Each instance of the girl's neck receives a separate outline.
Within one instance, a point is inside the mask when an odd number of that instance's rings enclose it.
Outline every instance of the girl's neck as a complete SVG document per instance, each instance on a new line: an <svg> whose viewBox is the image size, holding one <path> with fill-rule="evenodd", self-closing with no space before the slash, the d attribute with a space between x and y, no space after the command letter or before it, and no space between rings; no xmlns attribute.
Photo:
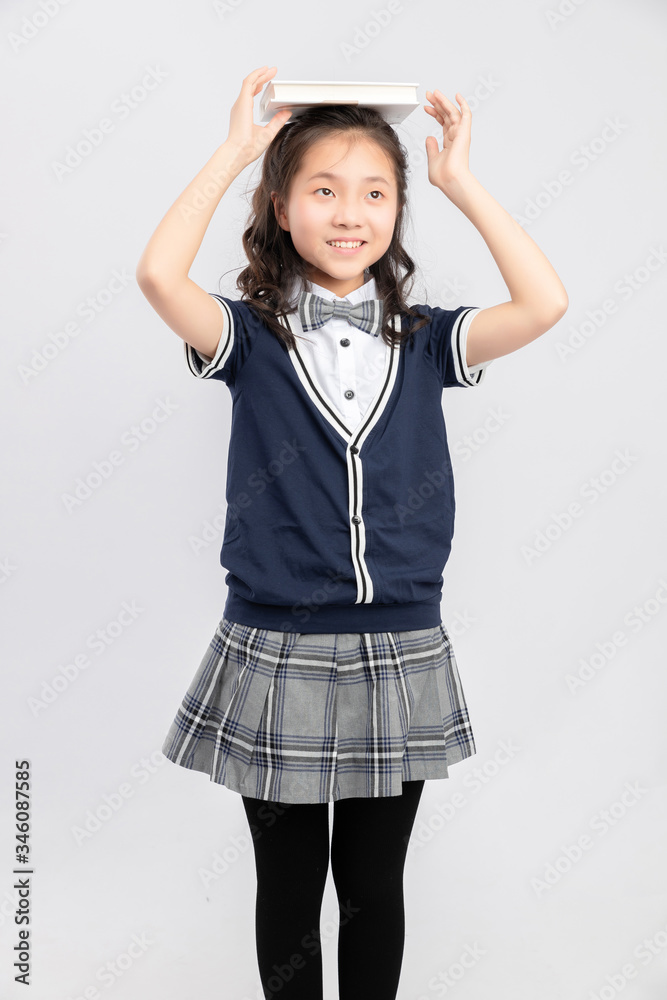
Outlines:
<svg viewBox="0 0 667 1000"><path fill-rule="evenodd" d="M365 272L360 276L349 279L337 279L323 273L311 276L309 280L320 287L326 289L338 298L343 298L351 293L361 287L371 279L371 274Z"/></svg>

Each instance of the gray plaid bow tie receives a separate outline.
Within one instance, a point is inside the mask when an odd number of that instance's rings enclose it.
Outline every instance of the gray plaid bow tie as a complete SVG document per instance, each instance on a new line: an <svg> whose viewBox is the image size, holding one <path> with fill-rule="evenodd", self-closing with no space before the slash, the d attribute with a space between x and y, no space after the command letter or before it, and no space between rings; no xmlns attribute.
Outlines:
<svg viewBox="0 0 667 1000"><path fill-rule="evenodd" d="M379 299L371 299L363 301L354 305L344 300L334 300L330 301L317 294L303 291L300 295L298 306L299 317L304 331L317 329L322 326L332 317L337 317L345 319L351 324L372 336L377 337L381 331L383 314L383 302Z"/></svg>

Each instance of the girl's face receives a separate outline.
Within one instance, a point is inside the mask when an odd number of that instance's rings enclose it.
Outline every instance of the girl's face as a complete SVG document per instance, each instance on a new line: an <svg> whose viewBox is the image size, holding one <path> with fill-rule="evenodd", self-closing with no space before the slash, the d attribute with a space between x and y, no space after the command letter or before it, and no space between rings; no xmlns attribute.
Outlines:
<svg viewBox="0 0 667 1000"><path fill-rule="evenodd" d="M365 139L349 143L333 137L314 144L307 152L292 182L287 207L276 216L282 228L290 232L294 246L301 257L310 263L309 279L342 298L364 284L364 270L383 256L391 243L398 209L397 187L391 162L376 144ZM333 241L360 244L358 249L340 250L329 244ZM275 210L276 198L275 191L272 195Z"/></svg>

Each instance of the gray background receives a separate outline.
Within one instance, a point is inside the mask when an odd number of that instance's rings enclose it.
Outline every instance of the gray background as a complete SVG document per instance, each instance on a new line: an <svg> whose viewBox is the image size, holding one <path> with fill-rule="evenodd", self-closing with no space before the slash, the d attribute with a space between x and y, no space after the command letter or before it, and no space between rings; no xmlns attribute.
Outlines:
<svg viewBox="0 0 667 1000"><path fill-rule="evenodd" d="M182 342L152 310L133 279L138 258L162 216L227 135L229 112L245 76L261 63L277 64L276 78L405 81L467 98L473 111L470 169L498 201L524 224L563 280L571 302L566 316L536 343L493 362L482 387L442 394L456 478L457 518L453 552L446 569L442 615L453 639L477 742L477 756L456 765L449 780L426 783L405 868L406 940L399 998L518 999L663 998L667 976L665 739L667 556L664 527L665 9L657 0L563 3L554 2L338 4L317 8L308 2L57 4L47 16L36 1L2 9L3 179L0 250L3 268L1 397L3 406L2 683L0 962L3 997L26 995L13 981L14 759L32 761L32 999L104 996L172 1000L199 995L251 1000L261 996L254 944L254 861L240 796L162 758L161 742L223 612L226 574L219 564L231 398L222 382L197 382L186 369ZM427 179L424 137L442 132L421 107L396 129L411 155L411 223L408 243L430 301L485 307L510 297L494 261L475 228ZM216 212L190 274L204 288L235 296L234 279L244 261L240 238L260 160L235 180ZM335 999L337 904L330 873L322 914L326 999ZM115 126L78 166L58 178L56 163L106 116ZM123 460L86 500L68 511L66 496L115 450ZM164 75L123 117L117 108L151 68ZM558 532L553 521L577 501L582 515ZM531 561L523 554L550 525L548 547ZM212 539L196 552L192 542L217 518ZM170 416L151 425L158 401L169 401ZM105 291L117 271L128 279L116 295ZM130 624L114 626L125 604L136 608ZM110 642L93 650L89 638L102 628ZM574 689L567 683L594 660L585 681ZM145 944L137 958L126 958L134 935ZM98 304L94 320L79 311L90 297ZM562 358L562 346L577 335L581 345ZM630 456L620 472L612 467L617 451ZM491 413L504 415L494 432L485 429ZM74 321L79 334L53 341ZM388 23L375 30L379 10L389 11ZM468 456L460 448L467 435L476 442ZM130 430L145 421L143 442ZM89 665L67 670L84 653Z"/></svg>

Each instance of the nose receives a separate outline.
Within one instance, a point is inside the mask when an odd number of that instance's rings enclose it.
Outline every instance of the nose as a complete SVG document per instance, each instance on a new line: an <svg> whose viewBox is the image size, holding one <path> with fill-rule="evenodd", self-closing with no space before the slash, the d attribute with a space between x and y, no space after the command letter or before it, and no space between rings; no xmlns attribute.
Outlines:
<svg viewBox="0 0 667 1000"><path fill-rule="evenodd" d="M356 199L339 196L336 200L332 220L332 224L344 226L347 228L355 228L361 224L362 210Z"/></svg>

